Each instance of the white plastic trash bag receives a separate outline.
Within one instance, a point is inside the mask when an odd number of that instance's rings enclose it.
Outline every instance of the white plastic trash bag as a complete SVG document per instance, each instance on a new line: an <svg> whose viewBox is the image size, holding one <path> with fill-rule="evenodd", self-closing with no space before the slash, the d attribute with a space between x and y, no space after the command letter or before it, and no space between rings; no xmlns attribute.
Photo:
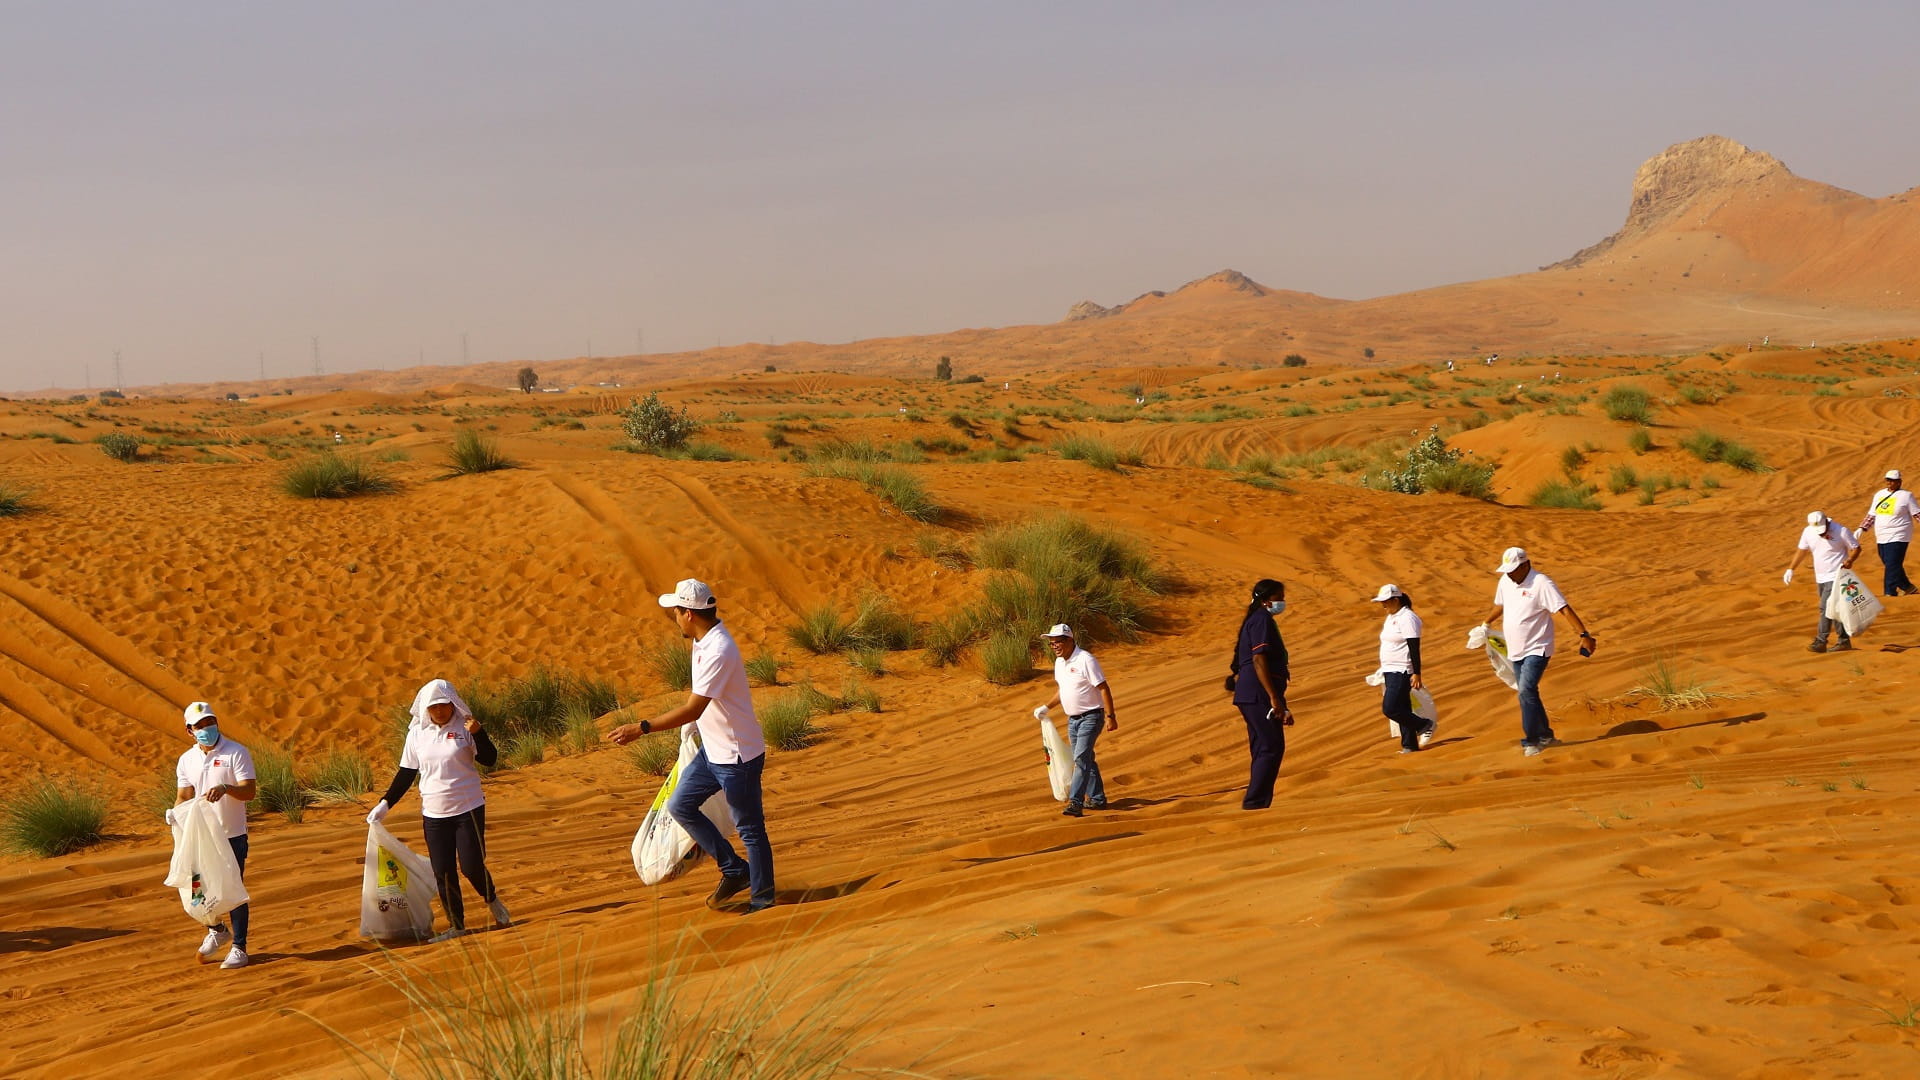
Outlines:
<svg viewBox="0 0 1920 1080"><path fill-rule="evenodd" d="M679 755L636 834L630 851L635 869L644 885L657 885L676 877L699 860L701 852L691 836L667 811L667 804L678 784L682 771L698 753L699 745L694 737L694 725L682 727ZM725 835L736 832L729 806L722 792L717 792L702 805L702 811Z"/></svg>
<svg viewBox="0 0 1920 1080"><path fill-rule="evenodd" d="M381 940L425 939L432 936L435 918L433 907L437 894L430 861L410 850L379 823L370 823L363 872L360 936Z"/></svg>
<svg viewBox="0 0 1920 1080"><path fill-rule="evenodd" d="M1470 650L1484 649L1496 676L1509 687L1517 690L1517 680L1512 662L1507 654L1507 646L1503 635L1493 631L1483 623L1470 631L1466 647Z"/></svg>
<svg viewBox="0 0 1920 1080"><path fill-rule="evenodd" d="M1047 758L1048 774L1053 798L1057 801L1068 801L1073 769L1072 752L1069 744L1049 718L1040 718L1039 723L1043 745Z"/></svg>
<svg viewBox="0 0 1920 1080"><path fill-rule="evenodd" d="M1827 616L1836 622L1851 636L1857 635L1866 629L1883 609L1883 604L1851 569L1842 568L1834 581L1829 597L1826 612Z"/></svg>
<svg viewBox="0 0 1920 1080"><path fill-rule="evenodd" d="M173 854L164 884L178 889L184 909L193 919L207 926L217 925L225 914L250 900L242 879L240 867L224 829L219 812L205 800L197 797L175 807L173 813Z"/></svg>
<svg viewBox="0 0 1920 1080"><path fill-rule="evenodd" d="M1437 710L1431 693L1423 688L1410 691L1410 702L1415 715L1431 724L1437 724ZM1390 738L1400 739L1400 725L1389 718L1388 723ZM1369 685L1380 685L1384 683L1381 673L1377 672L1367 678Z"/></svg>

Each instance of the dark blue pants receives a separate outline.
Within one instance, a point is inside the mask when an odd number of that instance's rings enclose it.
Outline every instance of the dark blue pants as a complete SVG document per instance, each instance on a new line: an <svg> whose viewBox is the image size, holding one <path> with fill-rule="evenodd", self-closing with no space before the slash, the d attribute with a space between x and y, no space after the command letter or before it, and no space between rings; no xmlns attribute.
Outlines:
<svg viewBox="0 0 1920 1080"><path fill-rule="evenodd" d="M484 810L483 806L449 818L422 817L423 834L441 903L451 927L465 930L465 912L459 877L462 872L484 902L491 903L497 896L493 880L485 866Z"/></svg>
<svg viewBox="0 0 1920 1080"><path fill-rule="evenodd" d="M1428 722L1414 712L1411 699L1411 674L1402 672L1384 672L1382 714L1399 726L1402 748L1408 750L1419 750L1418 736L1427 729Z"/></svg>
<svg viewBox="0 0 1920 1080"><path fill-rule="evenodd" d="M1904 571L1904 561L1910 541L1883 541L1877 544L1879 556L1883 564L1883 596L1894 596L1902 590L1914 587Z"/></svg>
<svg viewBox="0 0 1920 1080"><path fill-rule="evenodd" d="M250 918L250 904L243 904L230 911L234 938L232 943L244 952L246 948ZM228 838L243 878L249 850L249 840L246 835Z"/></svg>
<svg viewBox="0 0 1920 1080"><path fill-rule="evenodd" d="M773 857L765 825L761 783L765 754L739 764L710 763L703 747L682 772L667 807L669 813L716 863L724 876L749 875L751 887L749 908L756 910L772 906L775 901ZM724 792L737 831L748 854L743 861L716 826L701 811L701 806L717 791Z"/></svg>
<svg viewBox="0 0 1920 1080"><path fill-rule="evenodd" d="M1273 705L1264 699L1256 702L1238 704L1247 727L1251 760L1249 782L1242 806L1246 810L1265 809L1271 805L1275 785L1285 751L1285 738L1280 716L1284 711L1284 704Z"/></svg>

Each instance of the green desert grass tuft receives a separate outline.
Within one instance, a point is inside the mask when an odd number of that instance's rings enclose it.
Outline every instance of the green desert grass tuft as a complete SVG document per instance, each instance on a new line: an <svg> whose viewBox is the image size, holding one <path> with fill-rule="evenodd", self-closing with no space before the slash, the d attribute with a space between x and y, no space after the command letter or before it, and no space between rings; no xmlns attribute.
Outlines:
<svg viewBox="0 0 1920 1080"><path fill-rule="evenodd" d="M1680 443L1681 447L1702 461L1708 463L1721 462L1745 472L1762 472L1767 468L1758 453L1751 448L1734 441L1723 438L1701 428Z"/></svg>
<svg viewBox="0 0 1920 1080"><path fill-rule="evenodd" d="M0 805L0 846L15 853L51 857L61 856L101 840L110 806L106 795L75 780L39 777L10 785L11 792Z"/></svg>
<svg viewBox="0 0 1920 1080"><path fill-rule="evenodd" d="M312 801L311 795L298 779L293 756L281 750L267 749L258 754L255 759L257 794L253 804L262 813L280 813L290 822L298 822L302 819L304 810Z"/></svg>
<svg viewBox="0 0 1920 1080"><path fill-rule="evenodd" d="M291 465L280 476L280 488L286 494L300 498L343 498L389 493L397 490L397 483L360 458L340 456L327 451Z"/></svg>
<svg viewBox="0 0 1920 1080"><path fill-rule="evenodd" d="M373 786L372 768L364 758L350 751L336 750L328 753L310 773L303 786L321 804L355 802Z"/></svg>
<svg viewBox="0 0 1920 1080"><path fill-rule="evenodd" d="M996 627L1031 639L1053 623L1068 622L1089 642L1106 638L1135 639L1144 627L1152 599L1164 590L1167 580L1140 544L1118 532L1067 514L1052 514L1000 526L983 533L976 547L976 563L996 573L984 585L983 611L970 619L975 641Z"/></svg>
<svg viewBox="0 0 1920 1080"><path fill-rule="evenodd" d="M0 483L0 517L20 516L34 512L41 508L32 499L32 494L30 490Z"/></svg>
<svg viewBox="0 0 1920 1080"><path fill-rule="evenodd" d="M1640 682L1629 692L1653 698L1659 702L1662 709L1693 708L1705 706L1714 698L1724 696L1713 691L1711 685L1680 666L1671 655L1659 654L1640 673Z"/></svg>
<svg viewBox="0 0 1920 1080"><path fill-rule="evenodd" d="M855 459L811 460L806 467L808 475L813 476L854 480L912 520L925 523L938 521L943 515L943 509L927 492L917 478L903 468Z"/></svg>
<svg viewBox="0 0 1920 1080"><path fill-rule="evenodd" d="M1602 505L1594 497L1596 490L1592 485L1558 480L1548 480L1534 491L1529 500L1530 504L1537 507L1587 510L1600 510Z"/></svg>
<svg viewBox="0 0 1920 1080"><path fill-rule="evenodd" d="M756 708L756 714L768 743L781 750L797 750L806 746L817 737L819 730L813 719L818 707L814 695L806 692L808 688L803 688L776 698Z"/></svg>
<svg viewBox="0 0 1920 1080"><path fill-rule="evenodd" d="M517 735L528 734L550 739L567 732L569 713L580 711L598 717L619 708L619 695L611 681L535 664L527 673L498 684L476 679L462 690L475 714L502 749L504 762L508 745Z"/></svg>
<svg viewBox="0 0 1920 1080"><path fill-rule="evenodd" d="M992 635L981 648L980 655L983 671L988 681L996 685L1009 686L1025 681L1033 674L1032 643L1028 637L1013 631L1002 631Z"/></svg>
<svg viewBox="0 0 1920 1080"><path fill-rule="evenodd" d="M781 662L770 652L762 651L744 662L744 666L751 684L764 687L778 685Z"/></svg>
<svg viewBox="0 0 1920 1080"><path fill-rule="evenodd" d="M642 773L653 776L666 776L671 770L679 754L679 740L672 734L659 733L644 736L627 746L626 751L629 762Z"/></svg>
<svg viewBox="0 0 1920 1080"><path fill-rule="evenodd" d="M1651 422L1651 399L1645 390L1636 387L1622 386L1611 389L1602 399L1603 410L1610 419L1646 425Z"/></svg>
<svg viewBox="0 0 1920 1080"><path fill-rule="evenodd" d="M687 691L691 685L691 644L683 637L675 636L658 640L643 649L644 662L653 675L670 691Z"/></svg>
<svg viewBox="0 0 1920 1080"><path fill-rule="evenodd" d="M1053 447L1063 459L1083 461L1094 467L1110 471L1119 471L1122 465L1139 466L1143 461L1136 451L1120 449L1105 441L1086 436L1069 436L1058 441Z"/></svg>
<svg viewBox="0 0 1920 1080"><path fill-rule="evenodd" d="M484 437L472 429L461 429L457 435L447 457L448 470L445 475L449 477L513 469L518 468L520 464L506 456L499 450L495 440Z"/></svg>

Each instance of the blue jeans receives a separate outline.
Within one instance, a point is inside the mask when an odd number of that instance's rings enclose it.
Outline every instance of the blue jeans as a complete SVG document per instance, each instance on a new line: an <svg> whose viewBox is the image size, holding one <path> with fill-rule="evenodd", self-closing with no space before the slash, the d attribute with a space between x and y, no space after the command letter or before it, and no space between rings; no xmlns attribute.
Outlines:
<svg viewBox="0 0 1920 1080"><path fill-rule="evenodd" d="M233 944L244 952L246 947L250 918L250 904L242 904L232 910L230 914L233 926ZM237 861L243 880L245 866L249 850L249 840L246 835L230 837L229 842Z"/></svg>
<svg viewBox="0 0 1920 1080"><path fill-rule="evenodd" d="M1527 656L1514 661L1524 743L1539 745L1555 738L1538 687L1550 660L1544 656Z"/></svg>
<svg viewBox="0 0 1920 1080"><path fill-rule="evenodd" d="M1411 700L1411 674L1404 672L1384 672L1382 714L1399 726L1402 748L1408 750L1419 750L1418 737L1428 729L1429 723L1415 714Z"/></svg>
<svg viewBox="0 0 1920 1080"><path fill-rule="evenodd" d="M1094 753L1094 746L1104 725L1105 715L1101 707L1069 717L1068 730L1074 767L1069 787L1068 801L1071 806L1079 807L1086 803L1103 806L1107 800L1102 778Z"/></svg>
<svg viewBox="0 0 1920 1080"><path fill-rule="evenodd" d="M1879 556L1883 564L1883 596L1895 596L1900 590L1914 587L1904 571L1904 561L1910 541L1883 541L1877 544Z"/></svg>
<svg viewBox="0 0 1920 1080"><path fill-rule="evenodd" d="M1285 709L1284 700L1276 707L1262 694L1255 702L1238 704L1247 728L1250 754L1249 784L1243 798L1242 809L1247 810L1267 809L1271 805L1275 786L1285 752L1284 727L1278 714Z"/></svg>
<svg viewBox="0 0 1920 1080"><path fill-rule="evenodd" d="M775 901L773 857L765 826L761 782L765 753L743 764L710 763L703 748L682 772L666 807L669 813L716 863L724 876L736 878L744 874L751 878L750 908L754 910L772 906ZM743 861L719 830L701 811L701 807L716 792L724 792L736 828L748 855Z"/></svg>
<svg viewBox="0 0 1920 1080"><path fill-rule="evenodd" d="M1838 630L1838 639L1842 642L1850 642L1850 635L1844 627L1829 617L1827 613L1830 596L1835 582L1818 583L1818 592L1820 608L1820 614L1816 629L1815 640L1824 645L1827 641L1831 631Z"/></svg>

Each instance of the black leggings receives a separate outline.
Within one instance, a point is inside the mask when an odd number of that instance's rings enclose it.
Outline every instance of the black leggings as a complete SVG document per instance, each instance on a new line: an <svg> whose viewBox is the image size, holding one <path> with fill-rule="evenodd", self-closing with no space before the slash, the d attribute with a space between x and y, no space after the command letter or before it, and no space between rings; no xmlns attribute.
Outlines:
<svg viewBox="0 0 1920 1080"><path fill-rule="evenodd" d="M449 818L422 817L424 836L441 903L451 926L457 929L465 929L464 903L455 862L484 902L491 903L496 897L494 885L485 865L484 806Z"/></svg>

